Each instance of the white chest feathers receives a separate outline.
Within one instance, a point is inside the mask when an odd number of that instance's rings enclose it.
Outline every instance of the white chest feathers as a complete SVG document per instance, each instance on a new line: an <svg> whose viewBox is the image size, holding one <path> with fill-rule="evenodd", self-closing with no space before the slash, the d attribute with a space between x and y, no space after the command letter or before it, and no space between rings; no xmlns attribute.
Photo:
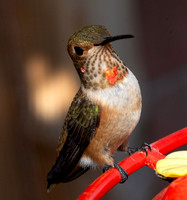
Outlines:
<svg viewBox="0 0 187 200"><path fill-rule="evenodd" d="M114 108L120 110L122 110L137 102L140 102L141 105L141 94L138 82L136 78L130 70L128 68L128 72L129 72L122 82L121 82L113 87L97 90L96 91L90 90L85 91L86 92L89 99L96 103L99 103L100 105L107 106L110 108ZM84 91L84 87L83 90Z"/></svg>

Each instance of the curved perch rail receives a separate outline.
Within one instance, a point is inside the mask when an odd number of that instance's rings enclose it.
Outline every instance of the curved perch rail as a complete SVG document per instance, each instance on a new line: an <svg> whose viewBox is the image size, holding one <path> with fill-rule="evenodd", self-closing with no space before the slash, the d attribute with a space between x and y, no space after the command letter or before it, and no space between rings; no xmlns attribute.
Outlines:
<svg viewBox="0 0 187 200"><path fill-rule="evenodd" d="M168 153L182 146L187 144L187 128L184 128L165 137L151 144L151 150L152 151L148 150L148 155L143 151L137 152L123 160L119 164L123 169L127 171L129 175L146 165L147 166L153 169L155 169L157 161L164 158L166 156L162 154L164 154ZM89 186L85 189L83 193L79 196L78 200L96 200L100 199L110 190L117 184L121 181L121 176L117 169L113 168L107 171L98 178Z"/></svg>

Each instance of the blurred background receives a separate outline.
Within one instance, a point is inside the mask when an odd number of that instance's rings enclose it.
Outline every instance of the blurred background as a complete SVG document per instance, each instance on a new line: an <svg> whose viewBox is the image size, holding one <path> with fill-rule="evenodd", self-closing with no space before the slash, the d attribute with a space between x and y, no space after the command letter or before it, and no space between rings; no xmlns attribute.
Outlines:
<svg viewBox="0 0 187 200"><path fill-rule="evenodd" d="M80 85L79 79L71 60L66 50L67 41L72 33L77 29L87 25L98 24L106 26L112 35L125 34L135 34L135 39L116 41L113 45L118 55L133 72L139 81L141 87L143 99L143 107L141 119L130 140L130 146L139 146L144 142L152 143L154 141L186 126L187 116L187 1L183 0L158 1L148 0L135 1L129 0L96 0L92 1L82 0L77 1L69 0L34 0L30 1L20 0L0 0L0 149L0 193L1 199L30 200L37 200L41 199L52 200L60 199L67 200L72 200L77 198L89 184L101 174L101 170L88 172L73 182L57 185L50 193L46 193L46 176L55 161L56 155L55 151L60 131L65 115L74 96ZM157 178L152 170L145 167L129 177L128 181L124 184L119 184L108 193L103 199L125 199L138 200L152 199L167 183ZM117 153L115 157L118 162L126 157L126 153Z"/></svg>

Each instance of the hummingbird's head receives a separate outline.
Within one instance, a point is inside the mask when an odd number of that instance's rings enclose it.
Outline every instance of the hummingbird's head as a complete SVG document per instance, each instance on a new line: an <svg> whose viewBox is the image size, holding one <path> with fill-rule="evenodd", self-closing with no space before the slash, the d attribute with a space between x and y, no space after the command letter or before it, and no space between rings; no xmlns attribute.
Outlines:
<svg viewBox="0 0 187 200"><path fill-rule="evenodd" d="M73 61L84 87L88 89L106 88L107 85L113 85L121 77L127 73L126 68L122 62L118 57L114 51L110 43L113 41L121 39L130 38L135 37L131 35L127 35L111 36L108 30L104 26L98 25L90 25L92 26L87 26L81 29L76 31L70 38L68 42L67 49L69 54ZM111 76L114 80L109 80ZM119 75L117 78L117 74ZM115 76L115 78L112 77Z"/></svg>

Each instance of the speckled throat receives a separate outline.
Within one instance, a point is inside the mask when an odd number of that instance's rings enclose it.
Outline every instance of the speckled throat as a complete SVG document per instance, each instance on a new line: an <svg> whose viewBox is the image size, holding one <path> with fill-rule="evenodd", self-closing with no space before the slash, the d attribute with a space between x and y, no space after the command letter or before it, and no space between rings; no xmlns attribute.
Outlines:
<svg viewBox="0 0 187 200"><path fill-rule="evenodd" d="M74 64L77 70L84 88L87 89L91 89L95 90L100 89L104 89L108 87L112 87L119 83L120 81L124 79L128 72L127 68L119 58L116 54L111 45L112 44L108 44L104 46L97 46L93 47L88 50L88 56L80 60L74 60Z"/></svg>

